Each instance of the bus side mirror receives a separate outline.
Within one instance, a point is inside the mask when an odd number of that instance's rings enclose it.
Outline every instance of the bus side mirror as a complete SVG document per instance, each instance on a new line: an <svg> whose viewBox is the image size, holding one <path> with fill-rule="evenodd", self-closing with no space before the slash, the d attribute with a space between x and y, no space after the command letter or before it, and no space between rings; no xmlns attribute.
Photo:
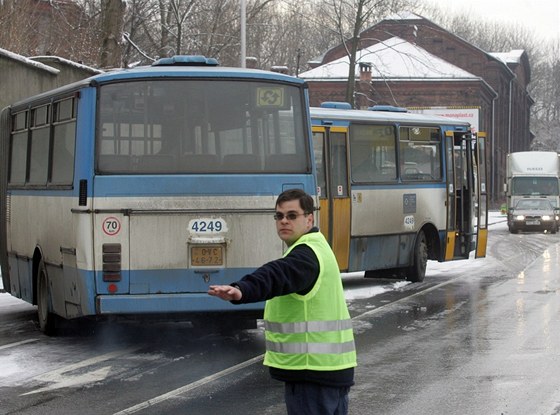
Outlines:
<svg viewBox="0 0 560 415"><path fill-rule="evenodd" d="M508 192L508 187L507 183L504 183L503 188L503 192L506 193Z"/></svg>

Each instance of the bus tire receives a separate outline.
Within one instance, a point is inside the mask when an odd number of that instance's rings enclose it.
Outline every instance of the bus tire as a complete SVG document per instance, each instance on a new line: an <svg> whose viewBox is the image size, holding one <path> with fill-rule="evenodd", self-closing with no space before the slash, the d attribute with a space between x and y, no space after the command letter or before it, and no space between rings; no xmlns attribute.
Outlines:
<svg viewBox="0 0 560 415"><path fill-rule="evenodd" d="M413 265L406 269L406 280L412 282L423 282L425 275L427 266L428 254L428 246L426 237L424 232L420 231L417 236L415 243L413 255Z"/></svg>
<svg viewBox="0 0 560 415"><path fill-rule="evenodd" d="M55 333L56 325L56 316L51 311L52 307L49 289L49 281L45 263L41 258L37 273L37 306L39 326L40 330L45 334L50 336Z"/></svg>

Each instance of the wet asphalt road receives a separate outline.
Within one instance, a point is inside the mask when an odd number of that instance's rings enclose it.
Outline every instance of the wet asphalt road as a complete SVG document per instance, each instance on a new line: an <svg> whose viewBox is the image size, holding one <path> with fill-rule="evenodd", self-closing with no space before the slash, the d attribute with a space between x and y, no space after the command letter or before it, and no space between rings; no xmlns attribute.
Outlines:
<svg viewBox="0 0 560 415"><path fill-rule="evenodd" d="M487 259L429 265L426 281L420 284L400 284L387 280L370 280L354 277L344 279L355 329L359 363L356 373L356 384L350 392L350 414L560 414L560 272L560 236L544 234L509 234L503 222L491 227ZM219 333L212 329L194 328L185 322L106 322L82 328L71 326L64 329L59 337L47 338L36 330L35 308L0 293L0 414L284 414L283 385L270 379L261 363L263 348L262 328ZM372 296L380 288L387 292Z"/></svg>

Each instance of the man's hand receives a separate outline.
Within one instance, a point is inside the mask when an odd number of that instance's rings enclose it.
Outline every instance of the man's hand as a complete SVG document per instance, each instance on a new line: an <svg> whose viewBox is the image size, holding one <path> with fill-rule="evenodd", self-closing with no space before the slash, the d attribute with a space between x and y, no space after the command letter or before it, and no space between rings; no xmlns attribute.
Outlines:
<svg viewBox="0 0 560 415"><path fill-rule="evenodd" d="M239 301L242 297L242 292L238 288L228 285L209 285L208 295L215 296L227 301Z"/></svg>

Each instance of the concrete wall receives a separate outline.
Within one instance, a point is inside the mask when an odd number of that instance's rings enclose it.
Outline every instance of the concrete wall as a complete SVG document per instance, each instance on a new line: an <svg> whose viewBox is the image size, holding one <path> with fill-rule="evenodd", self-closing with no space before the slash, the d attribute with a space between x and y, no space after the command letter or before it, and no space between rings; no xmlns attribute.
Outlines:
<svg viewBox="0 0 560 415"><path fill-rule="evenodd" d="M54 73L38 67L30 65L26 65L22 62L6 58L0 56L0 108L4 108L8 105L31 95L54 88L56 85L58 75Z"/></svg>
<svg viewBox="0 0 560 415"><path fill-rule="evenodd" d="M0 109L33 95L48 91L55 88L84 79L101 72L93 68L54 57L39 57L31 59L3 51L0 55Z"/></svg>

